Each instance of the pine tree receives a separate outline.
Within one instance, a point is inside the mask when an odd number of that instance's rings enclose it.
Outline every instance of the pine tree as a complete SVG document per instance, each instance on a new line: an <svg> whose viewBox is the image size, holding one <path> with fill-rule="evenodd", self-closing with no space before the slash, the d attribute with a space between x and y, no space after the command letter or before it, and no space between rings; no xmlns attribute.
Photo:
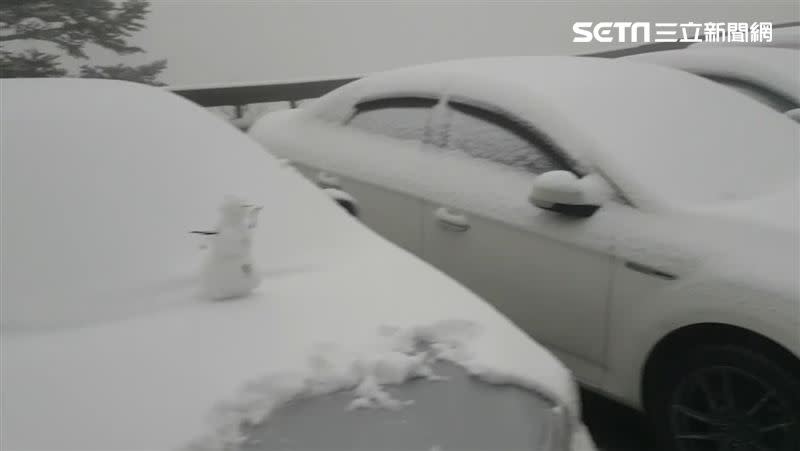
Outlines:
<svg viewBox="0 0 800 451"><path fill-rule="evenodd" d="M166 60L159 60L152 63L142 65L134 67L121 64L110 66L96 66L82 65L80 71L80 76L84 78L102 78L115 79L139 82L158 86L163 85L157 79L158 74L165 69L167 64Z"/></svg>
<svg viewBox="0 0 800 451"><path fill-rule="evenodd" d="M149 11L149 2L145 0L125 0L121 2L110 0L4 0L0 13L0 44L18 41L35 41L49 43L74 58L87 59L85 47L91 43L123 55L144 52L141 48L128 44L130 36L144 28L144 21ZM65 76L68 72L61 67L59 55L31 49L15 53L0 48L0 77L42 77ZM121 64L110 66L82 65L78 76L96 78L117 78L161 86L156 77L166 68L166 60L159 60L142 66L129 66Z"/></svg>

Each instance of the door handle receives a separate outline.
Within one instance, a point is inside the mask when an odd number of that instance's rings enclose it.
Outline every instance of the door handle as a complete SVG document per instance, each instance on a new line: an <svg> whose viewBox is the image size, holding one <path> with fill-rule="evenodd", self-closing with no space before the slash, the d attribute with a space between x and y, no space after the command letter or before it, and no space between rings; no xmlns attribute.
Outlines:
<svg viewBox="0 0 800 451"><path fill-rule="evenodd" d="M316 179L319 185L324 188L335 188L337 189L341 187L340 180L337 176L324 171L320 171L317 175Z"/></svg>
<svg viewBox="0 0 800 451"><path fill-rule="evenodd" d="M463 232L469 230L470 225L465 215L456 213L454 213L445 207L440 207L435 211L434 215L441 226L448 230L458 232Z"/></svg>

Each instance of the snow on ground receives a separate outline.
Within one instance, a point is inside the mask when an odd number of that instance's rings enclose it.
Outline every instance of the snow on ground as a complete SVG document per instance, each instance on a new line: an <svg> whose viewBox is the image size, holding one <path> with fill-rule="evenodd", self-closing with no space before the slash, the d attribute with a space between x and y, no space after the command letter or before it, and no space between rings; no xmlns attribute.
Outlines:
<svg viewBox="0 0 800 451"><path fill-rule="evenodd" d="M483 301L432 268L363 228L291 168L285 167L234 128L192 104L152 88L120 82L85 80L3 80L2 151L2 340L1 344L2 414L2 449L175 449L189 446L214 447L236 437L231 424L261 414L305 388L307 380L320 390L359 384L357 405L392 403L381 393L381 385L426 373L424 361L407 350L419 338L449 356L464 356L445 346L453 334L457 343L469 343L469 358L463 361L476 375L497 381L511 381L544 394L565 406L576 433L580 431L578 394L566 368ZM200 268L207 251L190 231L214 227L218 205L229 193L264 208L253 234L253 259L263 282L253 294L243 300L210 302L200 294ZM376 337L404 346L392 345L376 353Z"/></svg>

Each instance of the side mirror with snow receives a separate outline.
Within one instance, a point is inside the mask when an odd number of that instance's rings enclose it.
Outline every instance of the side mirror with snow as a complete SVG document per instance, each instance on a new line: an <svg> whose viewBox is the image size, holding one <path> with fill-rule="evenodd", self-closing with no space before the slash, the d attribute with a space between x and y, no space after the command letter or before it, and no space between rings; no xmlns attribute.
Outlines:
<svg viewBox="0 0 800 451"><path fill-rule="evenodd" d="M579 179L573 172L557 170L544 173L536 177L529 200L534 205L540 208L550 210L568 216L585 218L591 216L610 198L613 191L606 181L596 174L591 174Z"/></svg>

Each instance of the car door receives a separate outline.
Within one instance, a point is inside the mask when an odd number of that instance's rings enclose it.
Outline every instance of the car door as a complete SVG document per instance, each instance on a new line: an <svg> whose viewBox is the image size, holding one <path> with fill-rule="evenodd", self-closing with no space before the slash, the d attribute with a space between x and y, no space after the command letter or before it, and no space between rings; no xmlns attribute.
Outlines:
<svg viewBox="0 0 800 451"><path fill-rule="evenodd" d="M399 96L374 98L357 103L352 114L346 119L343 125L330 133L331 139L327 142L329 155L325 159L324 165L294 161L293 165L302 173L321 187L338 189L352 196L357 206L359 219L366 225L384 237L416 255L422 256L421 201L408 188L421 164L420 155L427 134L433 107L438 103L434 97Z"/></svg>
<svg viewBox="0 0 800 451"><path fill-rule="evenodd" d="M444 137L440 143L440 155L431 159L429 178L448 173L447 188L431 193L423 210L424 252L427 260L486 299L537 340L548 346L587 382L599 383L606 352L607 316L612 265L610 241L592 235L593 223L605 221L601 212L590 218L579 220L536 208L527 201L534 177L547 170L566 169L564 160L543 151L541 139L513 119L490 108L482 108L464 101L450 101L442 127L435 134Z"/></svg>

